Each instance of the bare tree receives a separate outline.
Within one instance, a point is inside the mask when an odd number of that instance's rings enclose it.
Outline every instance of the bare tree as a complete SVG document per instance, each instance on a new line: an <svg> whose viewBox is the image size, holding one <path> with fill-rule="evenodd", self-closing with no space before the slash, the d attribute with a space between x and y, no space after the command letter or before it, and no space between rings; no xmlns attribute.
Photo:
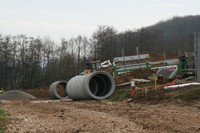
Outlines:
<svg viewBox="0 0 200 133"><path fill-rule="evenodd" d="M43 40L43 44L44 46L42 50L43 58L42 63L43 61L43 78L44 84L47 84L52 82L52 77L54 76L52 76L54 72L52 71L51 70L51 65L53 64L54 58L54 48L55 44L50 38L46 38Z"/></svg>
<svg viewBox="0 0 200 133"><path fill-rule="evenodd" d="M113 27L105 26L99 26L96 32L93 33L93 41L95 44L95 49L96 53L95 54L98 59L105 60L113 58L114 55L115 57L116 50L115 52L116 48L115 50L116 43L115 38L117 34L117 32Z"/></svg>

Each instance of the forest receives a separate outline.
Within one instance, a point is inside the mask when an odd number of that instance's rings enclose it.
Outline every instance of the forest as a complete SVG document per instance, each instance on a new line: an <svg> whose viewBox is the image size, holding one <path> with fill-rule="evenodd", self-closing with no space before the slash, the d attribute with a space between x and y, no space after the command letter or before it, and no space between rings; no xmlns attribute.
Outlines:
<svg viewBox="0 0 200 133"><path fill-rule="evenodd" d="M53 82L59 80L68 80L72 77L80 73L84 68L86 62L93 60L99 60L104 61L110 59L111 61L115 57L122 56L122 50L125 56L136 54L136 47L138 47L140 53L151 51L163 53L164 51L167 53L177 53L177 49L188 52L193 52L193 40L194 32L200 32L200 16L185 16L183 17L174 17L165 21L161 21L151 26L145 27L135 30L130 30L119 32L114 28L115 27L102 25L97 27L97 28L89 38L83 35L78 36L70 39L62 38L60 44L56 43L50 38L46 37L43 38L39 37L35 38L23 34L19 35L6 35L0 34L0 87L6 90L15 89L27 89L36 88L49 85Z"/></svg>

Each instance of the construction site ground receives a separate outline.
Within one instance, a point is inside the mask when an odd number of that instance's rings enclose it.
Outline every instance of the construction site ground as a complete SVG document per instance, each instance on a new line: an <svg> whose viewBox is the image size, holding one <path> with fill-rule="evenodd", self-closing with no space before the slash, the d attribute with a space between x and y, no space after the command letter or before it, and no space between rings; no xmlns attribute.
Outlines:
<svg viewBox="0 0 200 133"><path fill-rule="evenodd" d="M1 101L0 105L2 109L8 112L9 120L10 121L5 132L24 133L41 133L45 132L54 133L80 133L78 132L85 133L124 133L148 133L146 132L155 133L166 133L172 132L191 133L196 133L200 132L200 101L198 100L186 102L177 99L173 101L161 100L157 100L156 104L153 99L137 101L139 99L135 99L136 101L126 102L122 101L102 100L92 100L70 101L51 100L48 96L48 88L44 89L40 89L35 89L27 91L29 93L40 98L37 100L23 100ZM171 91L167 94L173 94Z"/></svg>

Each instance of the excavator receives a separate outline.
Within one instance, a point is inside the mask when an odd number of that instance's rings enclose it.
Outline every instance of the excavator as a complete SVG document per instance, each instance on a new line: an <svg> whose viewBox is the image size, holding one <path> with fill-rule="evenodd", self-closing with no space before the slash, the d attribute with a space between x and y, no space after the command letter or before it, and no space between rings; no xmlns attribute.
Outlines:
<svg viewBox="0 0 200 133"><path fill-rule="evenodd" d="M102 68L100 61L101 62L100 60L95 60L97 61L91 61L86 63L85 68L86 69L82 72L81 73L81 74L86 75L96 71Z"/></svg>

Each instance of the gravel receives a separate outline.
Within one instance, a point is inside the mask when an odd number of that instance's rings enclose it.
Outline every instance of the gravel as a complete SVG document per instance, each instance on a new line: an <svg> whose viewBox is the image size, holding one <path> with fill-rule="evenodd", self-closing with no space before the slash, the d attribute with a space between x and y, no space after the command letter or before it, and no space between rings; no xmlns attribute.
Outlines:
<svg viewBox="0 0 200 133"><path fill-rule="evenodd" d="M36 99L36 97L32 95L27 93L20 90L10 90L5 92L1 94L0 95L0 100L21 100L32 99Z"/></svg>

